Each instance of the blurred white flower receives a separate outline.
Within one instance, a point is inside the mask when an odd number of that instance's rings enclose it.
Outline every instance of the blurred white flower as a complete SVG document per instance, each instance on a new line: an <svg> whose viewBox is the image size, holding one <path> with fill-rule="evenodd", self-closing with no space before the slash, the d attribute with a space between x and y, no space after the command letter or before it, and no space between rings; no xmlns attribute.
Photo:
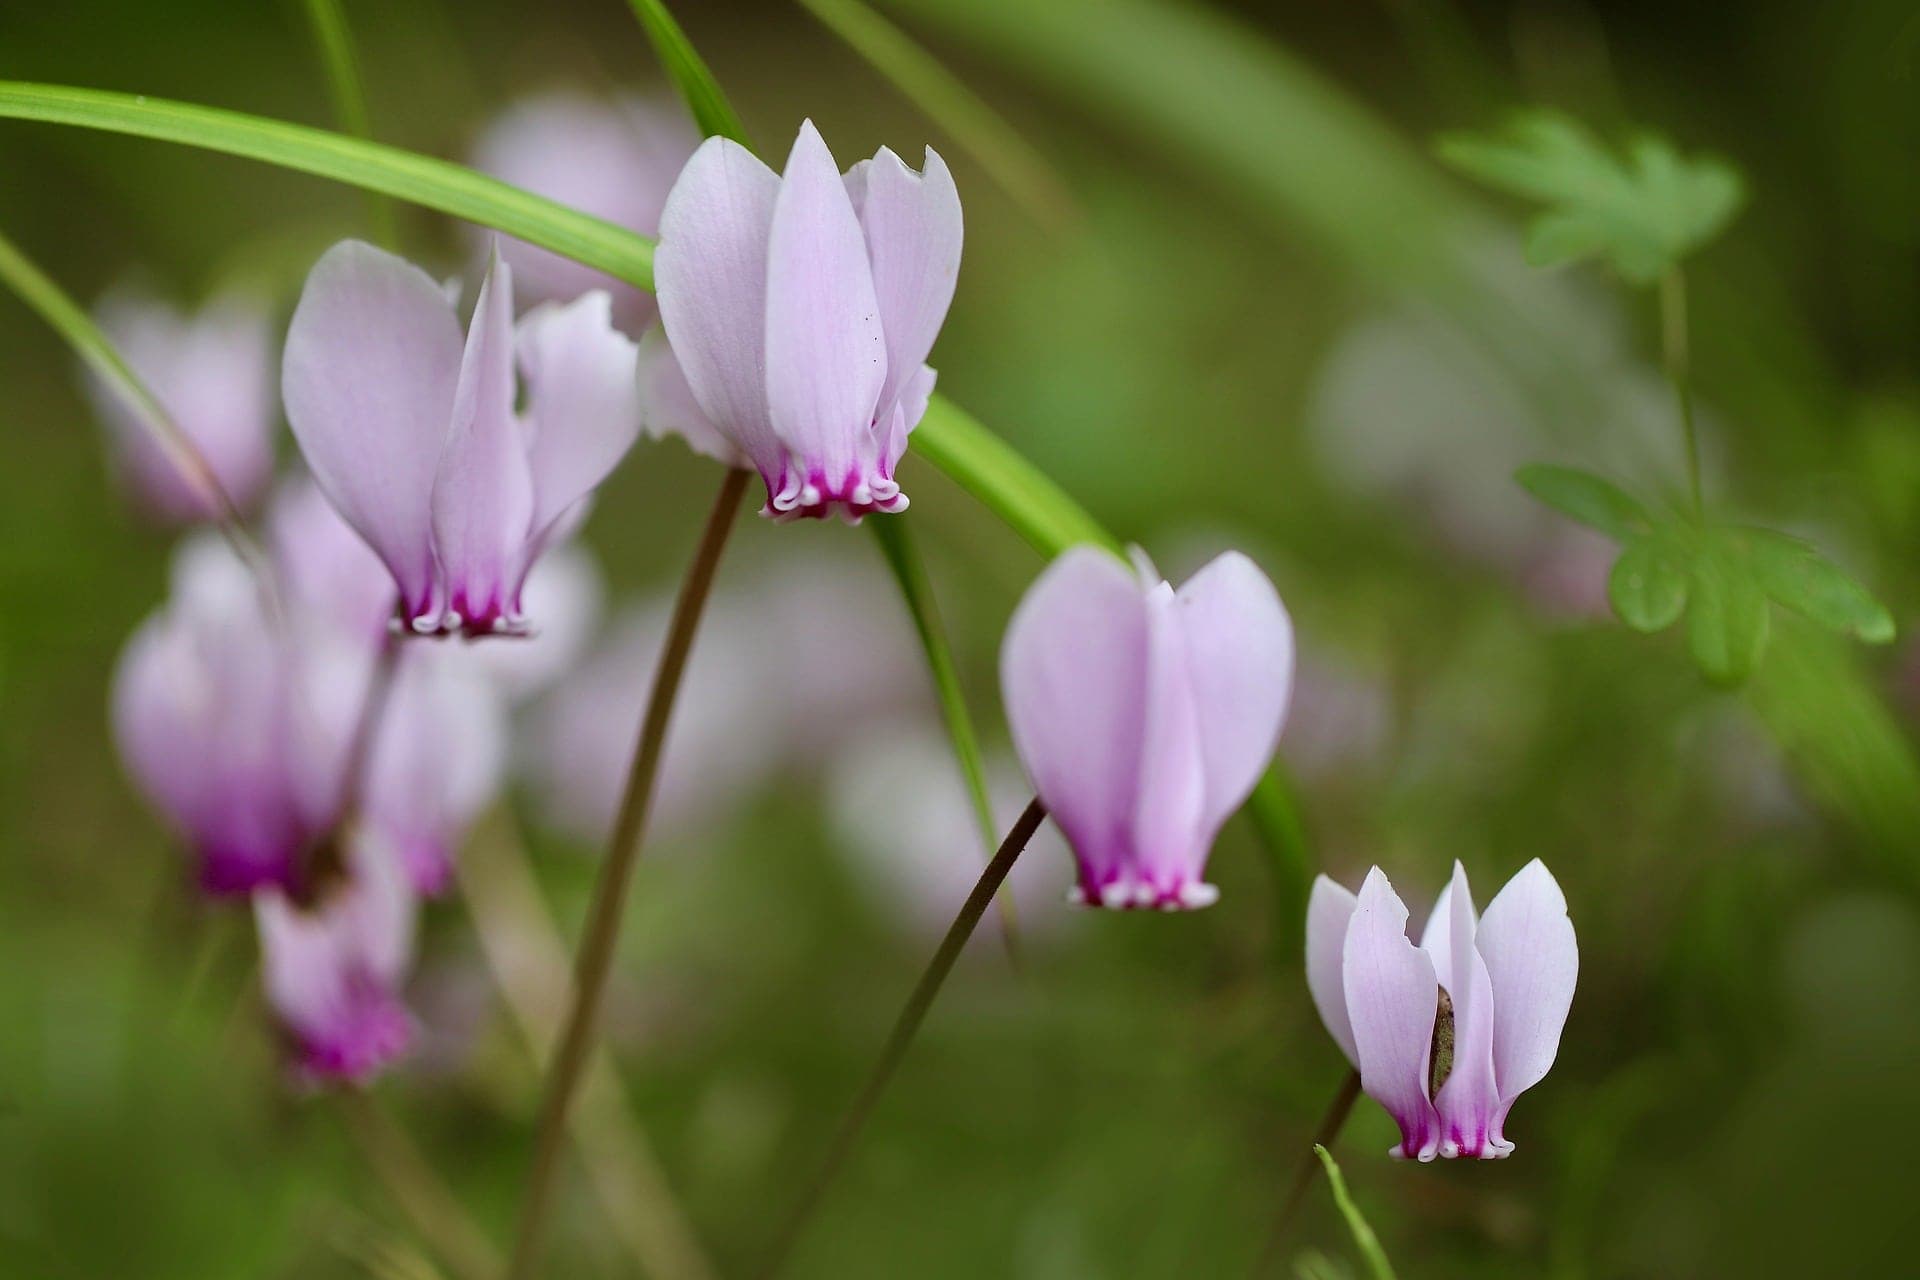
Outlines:
<svg viewBox="0 0 1920 1280"><path fill-rule="evenodd" d="M911 934L933 938L943 935L980 875L992 850L984 848L971 801L951 744L935 722L900 723L855 741L834 761L826 794L837 848L850 860L855 877L879 913ZM1022 937L1032 937L1054 932L1069 914L1068 895L1074 883L1073 859L1055 825L1045 823L1008 874ZM1003 837L1032 795L1012 757L997 753L986 760L996 839Z"/></svg>

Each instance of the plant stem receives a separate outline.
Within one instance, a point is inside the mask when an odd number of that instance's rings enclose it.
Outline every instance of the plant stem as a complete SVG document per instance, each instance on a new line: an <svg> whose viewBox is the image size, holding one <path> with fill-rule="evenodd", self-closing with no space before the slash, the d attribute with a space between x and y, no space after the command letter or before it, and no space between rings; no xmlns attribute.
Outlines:
<svg viewBox="0 0 1920 1280"><path fill-rule="evenodd" d="M358 71L350 28L339 0L306 0L304 9L325 73L335 121L343 132L361 139L373 139L363 84ZM365 194L375 241L390 251L397 249L398 235L393 208L385 196L368 190Z"/></svg>
<svg viewBox="0 0 1920 1280"><path fill-rule="evenodd" d="M1675 265L1662 276L1660 286L1663 355L1666 372L1674 390L1683 433L1690 495L1694 515L1698 517L1704 513L1700 454L1691 389L1686 285L1681 268Z"/></svg>
<svg viewBox="0 0 1920 1280"><path fill-rule="evenodd" d="M823 1161L785 1223L759 1276L767 1280L777 1274L799 1239L812 1214L845 1161L878 1100L899 1065L944 982L1000 886L1048 812L1037 797L1026 806L975 885L899 1015L862 1090L840 1122Z"/></svg>
<svg viewBox="0 0 1920 1280"><path fill-rule="evenodd" d="M124 398L167 460L206 507L226 541L254 575L261 590L277 616L277 597L267 559L244 525L243 518L212 467L193 439L182 429L81 306L44 273L5 235L0 233L0 279L53 329L93 372Z"/></svg>
<svg viewBox="0 0 1920 1280"><path fill-rule="evenodd" d="M1342 1081L1285 1196L1253 1273L1255 1277L1266 1275L1278 1260L1293 1221L1321 1164L1314 1148L1329 1148L1337 1137L1361 1093L1361 1079L1358 1070L1350 1070Z"/></svg>
<svg viewBox="0 0 1920 1280"><path fill-rule="evenodd" d="M571 986L564 941L549 912L509 813L501 811L472 840L459 866L459 881L484 955L535 1066L543 1070L551 1060ZM571 1118L573 1142L610 1225L644 1274L660 1280L707 1280L715 1274L670 1188L603 1045L593 1050Z"/></svg>
<svg viewBox="0 0 1920 1280"><path fill-rule="evenodd" d="M549 1071L536 1137L535 1152L523 1198L509 1280L531 1280L536 1271L570 1106L589 1058L629 886L654 791L654 784L673 705L712 582L750 475L745 470L729 469L715 499L694 558L677 598L643 717L629 775L596 886L575 966L575 989L563 1031Z"/></svg>
<svg viewBox="0 0 1920 1280"><path fill-rule="evenodd" d="M353 1137L374 1172L430 1248L465 1280L496 1280L501 1263L492 1244L465 1211L400 1125L394 1122L369 1095L349 1089L337 1095L340 1110Z"/></svg>

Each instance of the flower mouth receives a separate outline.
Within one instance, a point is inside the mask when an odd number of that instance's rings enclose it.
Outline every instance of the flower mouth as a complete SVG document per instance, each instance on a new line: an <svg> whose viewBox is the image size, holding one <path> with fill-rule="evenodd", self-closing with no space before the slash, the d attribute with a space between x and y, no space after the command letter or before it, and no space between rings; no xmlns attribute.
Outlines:
<svg viewBox="0 0 1920 1280"><path fill-rule="evenodd" d="M877 467L865 472L851 467L838 483L831 482L823 471L816 467L804 473L785 467L778 477L764 476L769 497L760 514L780 523L804 519L825 519L837 513L850 524L857 524L868 513L894 514L906 509L910 502L896 481Z"/></svg>
<svg viewBox="0 0 1920 1280"><path fill-rule="evenodd" d="M1203 909L1213 905L1219 898L1218 887L1209 883L1188 880L1169 885L1157 885L1143 878L1124 873L1091 890L1086 884L1077 884L1068 891L1068 902L1075 906L1113 910L1158 910L1167 912Z"/></svg>

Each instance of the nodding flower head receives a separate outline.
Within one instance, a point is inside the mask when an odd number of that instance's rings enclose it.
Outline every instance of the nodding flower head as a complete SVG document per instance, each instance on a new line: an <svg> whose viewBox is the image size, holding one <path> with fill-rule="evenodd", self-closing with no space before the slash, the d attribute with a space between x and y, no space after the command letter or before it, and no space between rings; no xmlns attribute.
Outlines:
<svg viewBox="0 0 1920 1280"><path fill-rule="evenodd" d="M1085 546L1065 552L1028 591L1008 627L1001 655L1003 693L1015 746L1033 784L1075 851L1081 873L1076 897L1089 905L1175 909L1210 905L1218 891L1201 877L1220 825L1248 796L1274 754L1287 709L1293 668L1292 624L1273 587L1251 560L1234 552L1218 557L1176 591L1137 552L1135 572L1104 551Z"/></svg>
<svg viewBox="0 0 1920 1280"><path fill-rule="evenodd" d="M250 508L270 481L273 467L274 389L271 323L268 310L257 298L241 293L219 296L191 315L141 292L125 288L113 291L97 307L99 325L205 461L228 499L242 509ZM155 441L149 425L119 389L91 375L86 382L100 417L109 428L119 471L134 495L153 513L169 521L187 523L214 520L222 515L208 495L185 480L177 464Z"/></svg>
<svg viewBox="0 0 1920 1280"><path fill-rule="evenodd" d="M1502 1158L1514 1149L1503 1128L1515 1098L1543 1078L1554 1061L1579 969L1577 947L1564 895L1537 858L1518 872L1477 916L1464 870L1457 862L1416 947L1406 933L1408 910L1378 867L1371 869L1357 897L1323 875L1315 882L1307 913L1307 974L1310 992L1328 1030L1361 1074L1363 1089L1392 1114L1403 1135L1390 1154L1404 1158Z"/></svg>
<svg viewBox="0 0 1920 1280"><path fill-rule="evenodd" d="M262 958L264 992L288 1040L292 1071L305 1084L364 1083L406 1051L412 1037L412 1020L401 1000L400 987L410 966L417 902L395 851L379 838L364 832L347 834L344 861L332 882L319 887L309 902L302 903L275 889L256 894L254 904Z"/></svg>
<svg viewBox="0 0 1920 1280"><path fill-rule="evenodd" d="M443 287L412 265L369 245L347 240L325 253L310 274L288 333L282 380L289 422L319 488L382 559L398 587L403 620L418 632L513 633L531 629L521 603L527 572L632 444L640 429L634 345L612 327L608 295L594 291L565 306L542 305L514 324L511 270L497 258L489 265L465 339Z"/></svg>
<svg viewBox="0 0 1920 1280"><path fill-rule="evenodd" d="M654 268L662 323L677 367L667 379L672 394L648 402L649 430L673 430L732 464L757 467L768 489L764 513L778 519L897 512L908 505L893 472L931 396L935 374L925 363L953 295L963 243L959 197L944 162L930 148L919 174L886 149L843 174L811 121L803 124L781 175L734 142L712 137L694 154L667 198Z"/></svg>
<svg viewBox="0 0 1920 1280"><path fill-rule="evenodd" d="M271 623L246 567L213 534L189 539L176 558L172 596L135 633L122 654L113 687L113 723L119 752L135 782L189 844L196 858L201 887L214 895L241 895L266 885L298 887L305 848L332 825L351 699L332 696L332 685L345 669L332 649L300 645Z"/></svg>

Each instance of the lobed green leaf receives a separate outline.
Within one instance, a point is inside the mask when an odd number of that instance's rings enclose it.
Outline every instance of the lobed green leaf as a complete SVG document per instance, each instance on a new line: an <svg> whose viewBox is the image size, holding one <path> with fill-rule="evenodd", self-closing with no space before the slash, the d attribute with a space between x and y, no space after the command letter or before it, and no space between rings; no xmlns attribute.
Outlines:
<svg viewBox="0 0 1920 1280"><path fill-rule="evenodd" d="M1624 624L1637 631L1652 633L1663 630L1678 620L1687 603L1688 575L1686 566L1666 540L1653 534L1630 541L1609 575L1608 594L1614 610Z"/></svg>
<svg viewBox="0 0 1920 1280"><path fill-rule="evenodd" d="M1564 515L1624 543L1646 534L1654 525L1641 502L1604 478L1575 468L1543 464L1529 464L1515 474L1516 481L1537 499Z"/></svg>
<svg viewBox="0 0 1920 1280"><path fill-rule="evenodd" d="M1869 644L1887 644L1895 637L1895 623L1887 608L1866 589L1807 542L1770 530L1756 528L1743 530L1749 564L1761 589L1774 601L1833 631L1851 635Z"/></svg>
<svg viewBox="0 0 1920 1280"><path fill-rule="evenodd" d="M1697 665L1710 682L1731 687L1744 683L1756 669L1767 644L1769 629L1767 597L1747 563L1724 538L1713 538L1700 550L1690 566L1690 606L1688 610L1688 647Z"/></svg>

